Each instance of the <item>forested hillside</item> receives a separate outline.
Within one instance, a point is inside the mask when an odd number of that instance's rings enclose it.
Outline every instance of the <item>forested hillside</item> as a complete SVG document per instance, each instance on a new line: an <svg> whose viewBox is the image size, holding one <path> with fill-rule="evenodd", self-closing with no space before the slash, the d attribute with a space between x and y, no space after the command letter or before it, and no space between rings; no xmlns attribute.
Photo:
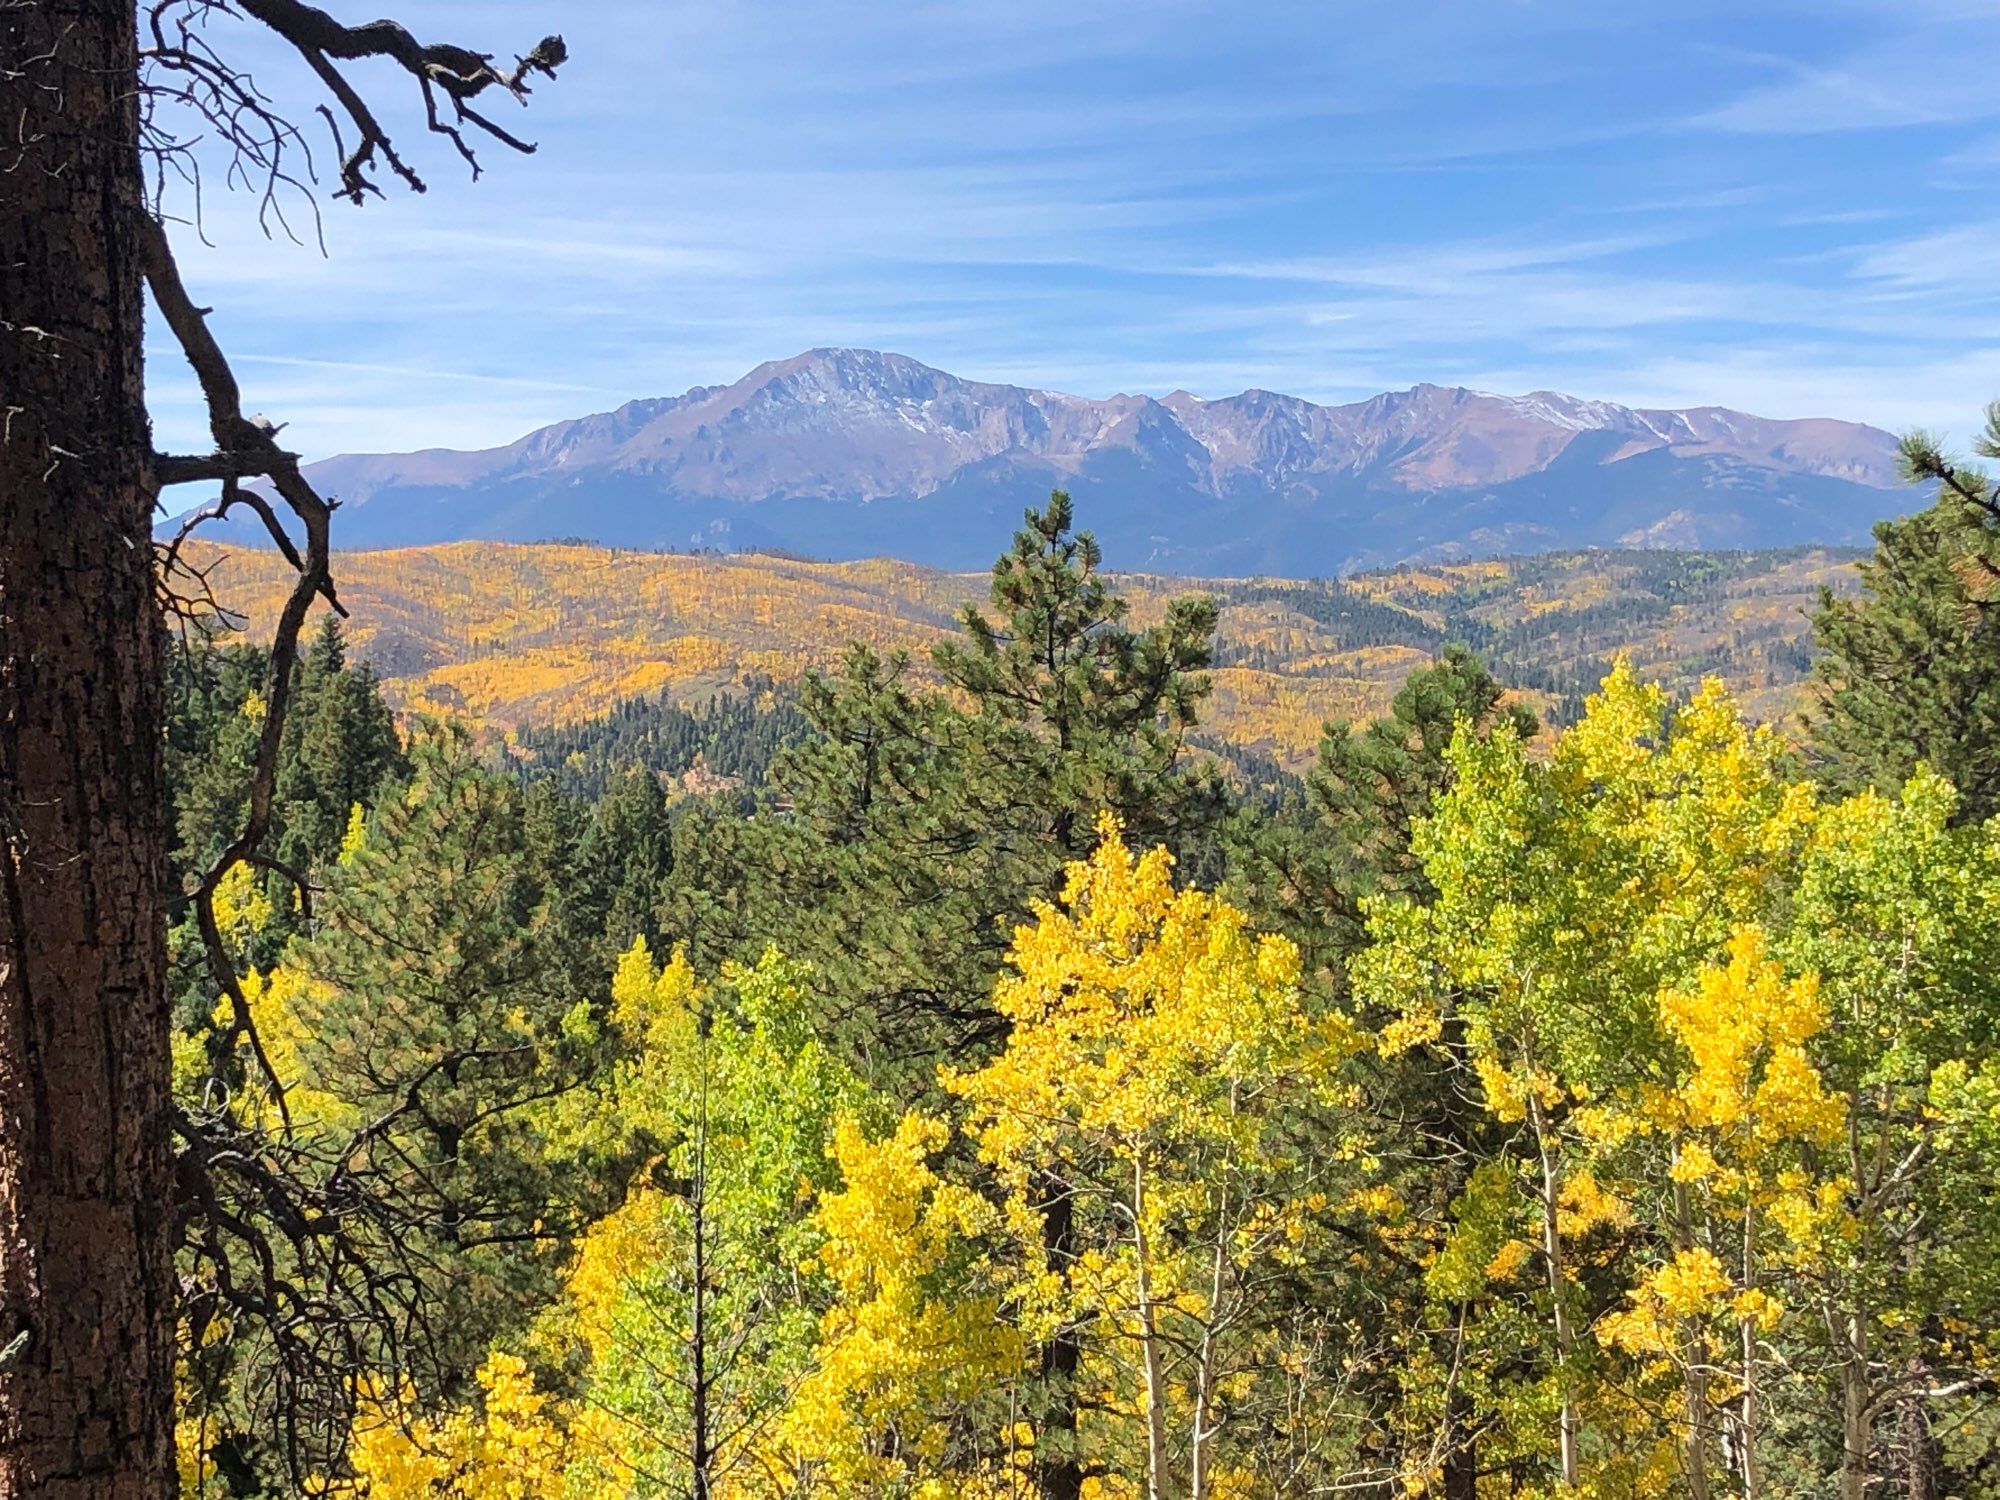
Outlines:
<svg viewBox="0 0 2000 1500"><path fill-rule="evenodd" d="M1203 594L1109 574L1060 493L1025 525L952 630L940 615L970 584L911 570L535 549L349 558L348 600L400 577L404 632L462 613L469 644L507 621L551 651L565 618L637 657L647 620L764 622L803 596L873 629L923 624L933 647L920 661L855 641L824 671L681 707L654 698L497 744L446 718L398 719L338 626L318 628L274 720L270 655L250 644L198 644L178 663L168 761L182 868L212 867L254 760L272 747L269 855L175 901L176 1087L195 1129L259 1143L182 1257L181 1470L191 1489L246 1498L350 1488L371 1500L1265 1500L1347 1493L1374 1500L1933 1499L1998 1495L2000 1060L2000 848L1994 526L1969 504L1887 525L1853 595L1817 597L1809 737L1758 724L1719 676L1673 692L1652 671L1796 661L1797 632L1758 590L1834 573L1829 557L1572 557L1381 575L1341 589L1226 582ZM1244 785L1195 755L1229 671L1312 683L1312 643L1414 663L1377 717L1328 725L1296 777ZM1536 701L1562 705L1602 651L1633 642L1555 731L1450 634L1545 673Z"/></svg>
<svg viewBox="0 0 2000 1500"><path fill-rule="evenodd" d="M1820 586L1851 587L1852 555L1811 549L1771 553L1583 552L1368 573L1344 581L1190 580L1121 573L1137 621L1159 619L1168 598L1191 589L1214 595L1221 611L1206 728L1224 742L1269 753L1296 770L1309 758L1324 720L1381 713L1405 677L1451 639L1479 648L1502 681L1553 720L1571 718L1618 651L1677 691L1718 673L1759 719L1790 714L1808 662L1806 612ZM512 726L569 722L602 715L622 700L664 694L677 703L700 706L716 693L756 696L837 664L850 641L925 655L987 589L984 575L945 574L893 561L831 564L760 555L644 553L583 546L474 544L341 555L337 566L343 596L355 613L351 647L377 671L393 704ZM246 615L253 637L289 585L281 562L266 550L234 552L213 577L220 598Z"/></svg>

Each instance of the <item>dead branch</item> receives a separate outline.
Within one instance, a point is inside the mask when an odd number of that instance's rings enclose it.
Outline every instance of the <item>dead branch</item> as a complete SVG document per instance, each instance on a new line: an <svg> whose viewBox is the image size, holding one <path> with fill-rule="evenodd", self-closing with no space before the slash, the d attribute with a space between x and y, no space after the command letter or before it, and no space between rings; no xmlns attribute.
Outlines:
<svg viewBox="0 0 2000 1500"><path fill-rule="evenodd" d="M300 473L297 457L278 448L269 427L243 416L237 382L200 309L186 293L163 226L150 215L142 215L145 277L155 303L199 382L207 405L218 458L230 469L227 492L212 514L221 515L238 502L254 507L299 575L276 623L265 696L267 707L251 779L245 825L200 878L192 899L212 974L231 1002L232 1024L218 1039L218 1056L232 1055L239 1041L247 1039L282 1113L286 1109L283 1086L260 1039L214 912L214 894L232 869L258 852L269 830L271 804L300 633L314 597L323 595L336 612L344 614L330 577L329 522L334 505L322 499ZM270 480L304 530L306 546L302 557L293 547L267 501L235 485L242 474L258 474ZM204 517L199 514L184 526L173 546L177 557L180 542Z"/></svg>
<svg viewBox="0 0 2000 1500"><path fill-rule="evenodd" d="M493 66L493 56L448 43L421 43L400 23L383 19L351 27L301 0L236 0L241 9L285 38L325 85L357 136L352 150L343 150L336 195L360 205L370 193L381 195L369 172L378 158L413 191L426 191L420 175L404 160L373 110L339 70L338 63L376 57L394 62L416 81L424 103L429 130L450 139L475 176L480 166L465 136L467 127L522 153L536 149L470 107L472 99L494 87L525 104L532 73L552 77L568 55L560 35L547 36L506 71ZM452 112L448 119L439 110L437 95L442 93ZM341 149L341 132L335 127L336 150Z"/></svg>
<svg viewBox="0 0 2000 1500"><path fill-rule="evenodd" d="M202 1099L177 1103L178 1241L187 1258L180 1303L194 1365L206 1359L201 1332L219 1319L254 1323L262 1338L244 1358L296 1484L338 1462L356 1402L373 1379L398 1389L402 1371L428 1359L438 1343L424 1289L441 1273L420 1251L422 1203L411 1203L388 1137L395 1117L424 1107L415 1095L355 1132L295 1129L280 1076L261 1038L214 909L217 890L231 870L245 863L283 876L309 904L313 879L265 851L302 630L316 598L344 616L330 573L330 520L338 502L318 495L270 423L244 414L235 373L182 280L158 208L169 171L193 187L198 228L202 181L195 146L210 136L228 153L227 185L258 195L260 224L290 232L279 197L315 178L310 151L299 131L246 73L211 45L204 29L214 17L245 16L267 25L299 53L332 98L316 107L331 127L340 164L336 196L363 203L380 163L417 192L425 187L340 64L370 58L390 60L416 81L431 132L446 137L477 175L469 133L526 153L535 148L474 109L472 101L493 88L525 104L532 74L552 76L568 54L560 36L547 37L510 69L495 68L490 55L418 39L393 20L350 27L300 0L142 0L142 141L153 163L154 210L136 224L150 296L203 392L213 450L206 454L153 454L150 473L156 486L220 481L220 498L190 515L158 549L162 614L185 630L227 621L204 568L188 562L184 544L205 523L248 509L297 575L275 625L242 827L196 880L191 899L208 977L227 1001ZM266 1108L233 1107L228 1077L244 1047L257 1077L244 1093L268 1100ZM168 127L174 110L196 121L192 135Z"/></svg>

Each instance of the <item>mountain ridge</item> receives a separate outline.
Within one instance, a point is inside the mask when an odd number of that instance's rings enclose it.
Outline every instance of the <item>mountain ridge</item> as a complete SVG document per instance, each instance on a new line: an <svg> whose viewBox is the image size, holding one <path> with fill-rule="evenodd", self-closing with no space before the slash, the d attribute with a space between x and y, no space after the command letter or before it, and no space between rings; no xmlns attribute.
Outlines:
<svg viewBox="0 0 2000 1500"><path fill-rule="evenodd" d="M944 568L977 566L990 536L1058 485L1076 493L1081 519L1131 565L1170 571L1314 576L1402 562L1583 546L1752 547L1865 543L1870 524L1900 507L1895 438L1883 430L1828 418L1768 419L1716 406L1649 410L1540 390L1516 397L1426 383L1335 407L1257 388L1226 397L1119 395L1102 398L961 378L901 354L827 347L759 365L740 379L550 424L496 449L338 455L307 467L318 487L342 500L341 542L354 547L587 536L610 545L790 549L838 559L881 554Z"/></svg>

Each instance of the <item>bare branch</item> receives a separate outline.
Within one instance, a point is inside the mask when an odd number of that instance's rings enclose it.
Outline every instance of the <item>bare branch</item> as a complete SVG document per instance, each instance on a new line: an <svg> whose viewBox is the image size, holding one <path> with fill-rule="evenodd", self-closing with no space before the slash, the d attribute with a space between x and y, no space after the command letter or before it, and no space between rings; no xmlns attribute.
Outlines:
<svg viewBox="0 0 2000 1500"><path fill-rule="evenodd" d="M247 1039L282 1114L286 1110L284 1085L259 1038L249 1006L224 943L214 909L214 895L231 869L258 853L269 830L272 799L299 636L314 596L322 595L343 614L331 582L328 525L333 506L319 497L299 472L296 457L278 449L269 428L243 417L236 378L206 324L205 313L186 293L163 226L149 215L140 215L146 279L161 316L178 341L203 391L218 452L254 458L305 529L306 551L298 555L265 499L236 487L233 475L215 517L239 502L254 507L299 575L276 626L265 695L267 706L251 780L245 825L200 878L192 899L211 973L230 1001L232 1022L218 1044L218 1056L232 1054L239 1040ZM199 514L184 527L183 535L209 516Z"/></svg>
<svg viewBox="0 0 2000 1500"><path fill-rule="evenodd" d="M524 104L533 74L552 76L567 56L561 37L547 37L509 71L465 47L422 43L392 20L350 27L299 0L140 0L142 145L151 165L153 209L136 224L150 295L196 378L206 403L212 452L152 455L149 473L155 486L220 481L221 497L187 517L156 549L162 612L185 630L229 623L203 568L188 562L184 544L202 525L248 509L297 575L274 628L242 826L194 883L191 900L206 968L228 1011L213 1040L213 1071L200 1100L176 1104L179 1242L187 1257L180 1295L189 1366L198 1384L239 1356L224 1342L201 1338L216 1320L252 1319L260 1333L237 1375L264 1413L296 1483L339 1462L357 1401L371 1380L400 1389L403 1370L437 1356L439 1336L424 1288L442 1274L415 1223L390 1141L389 1122L424 1106L415 1096L352 1133L293 1126L282 1079L263 1043L214 908L220 882L246 863L289 880L310 912L312 874L268 854L279 760L300 654L299 637L317 597L345 616L331 579L329 525L336 502L317 493L269 423L247 416L232 368L182 281L161 217L160 201L171 174L192 188L199 231L203 180L196 147L211 139L225 152L227 185L257 195L260 225L290 234L283 200L294 190L312 204L313 159L302 135L248 74L212 47L204 30L211 19L247 16L271 28L297 51L330 96L316 108L329 125L340 166L336 195L358 203L376 189L370 171L383 164L415 192L425 187L340 64L375 57L395 62L416 84L431 132L448 138L477 175L469 134L527 153L535 149L470 105L495 87ZM253 1076L247 1088L232 1088L246 1047Z"/></svg>
<svg viewBox="0 0 2000 1500"><path fill-rule="evenodd" d="M267 452L218 452L205 455L154 455L155 481L162 487L186 483L262 477L270 477L274 456ZM276 457L296 463L297 455L280 452Z"/></svg>
<svg viewBox="0 0 2000 1500"><path fill-rule="evenodd" d="M495 67L491 56L449 43L421 43L400 23L384 19L349 27L317 7L294 0L236 0L243 10L285 38L327 87L357 135L353 148L345 150L337 126L333 133L342 157L337 195L360 205L369 193L381 194L368 172L378 157L415 192L425 191L425 183L400 155L372 109L341 73L337 63L375 57L394 61L420 85L430 130L451 139L476 176L479 165L460 127L468 126L514 150L531 154L536 147L514 136L469 106L472 99L495 86L522 103L530 91L529 76L538 73L552 78L568 54L561 35L545 37L508 72ZM451 104L454 118L446 120L437 109L436 94L441 92Z"/></svg>

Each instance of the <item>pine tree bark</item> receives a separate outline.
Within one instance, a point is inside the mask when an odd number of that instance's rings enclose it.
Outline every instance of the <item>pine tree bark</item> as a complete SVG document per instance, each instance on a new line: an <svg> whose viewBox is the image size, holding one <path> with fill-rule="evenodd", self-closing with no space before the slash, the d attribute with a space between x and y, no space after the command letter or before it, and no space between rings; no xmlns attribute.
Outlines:
<svg viewBox="0 0 2000 1500"><path fill-rule="evenodd" d="M174 1493L168 1021L165 999L160 634L152 587L150 442L143 401L141 269L134 226L141 211L135 13L129 0L0 0L0 376L0 1494L12 1500L151 1500Z"/></svg>
<svg viewBox="0 0 2000 1500"><path fill-rule="evenodd" d="M1898 1463L1902 1485L1902 1500L1943 1500L1945 1492L1945 1470L1942 1448L1933 1427L1929 1402L1921 1391L1913 1391L1901 1398L1898 1407ZM1925 1373L1919 1362L1913 1361L1912 1375L1919 1378Z"/></svg>
<svg viewBox="0 0 2000 1500"><path fill-rule="evenodd" d="M1040 1500L1081 1500L1085 1476L1077 1446L1079 1415L1076 1382L1081 1370L1082 1331L1072 1325L1060 1329L1041 1351L1041 1373L1049 1405L1041 1420L1042 1433L1035 1460L1035 1488ZM1058 1172L1052 1170L1039 1174L1038 1183L1045 1196L1042 1227L1045 1263L1052 1272L1065 1272L1074 1262L1077 1252L1071 1188Z"/></svg>
<svg viewBox="0 0 2000 1500"><path fill-rule="evenodd" d="M1460 1389L1454 1388L1448 1396L1445 1417L1447 1442L1442 1471L1443 1500L1478 1500L1479 1467L1476 1440L1472 1433L1474 1416L1470 1398Z"/></svg>

